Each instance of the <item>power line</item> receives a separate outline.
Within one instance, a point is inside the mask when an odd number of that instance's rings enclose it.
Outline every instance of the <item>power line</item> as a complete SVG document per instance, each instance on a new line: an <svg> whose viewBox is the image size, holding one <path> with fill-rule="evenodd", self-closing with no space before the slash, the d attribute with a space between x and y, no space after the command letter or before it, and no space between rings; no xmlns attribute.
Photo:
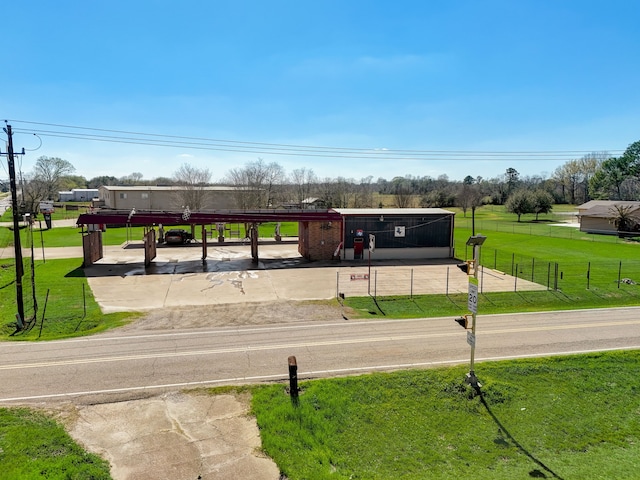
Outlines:
<svg viewBox="0 0 640 480"><path fill-rule="evenodd" d="M330 147L228 140L198 137L192 137L96 128L29 121L13 120L25 124L56 128L56 130L46 129L37 129L31 130L14 128L15 133L31 133L49 137L140 145L256 154L334 158L346 158L392 160L428 160L467 161L472 160L481 161L485 160L496 161L563 161L591 155L594 151L564 150L540 151L474 151L452 150L417 150L401 149ZM616 154L623 150L612 150Z"/></svg>

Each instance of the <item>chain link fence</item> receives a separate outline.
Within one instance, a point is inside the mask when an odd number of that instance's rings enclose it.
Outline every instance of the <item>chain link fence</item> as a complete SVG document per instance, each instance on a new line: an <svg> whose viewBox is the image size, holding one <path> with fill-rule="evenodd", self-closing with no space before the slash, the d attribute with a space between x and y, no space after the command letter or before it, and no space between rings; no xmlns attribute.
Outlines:
<svg viewBox="0 0 640 480"><path fill-rule="evenodd" d="M479 289L480 293L497 292L517 292L537 290L569 291L576 292L588 290L602 292L616 292L623 288L627 294L640 296L640 261L627 260L570 262L555 262L543 261L534 257L489 249L481 254L479 273ZM468 292L468 276L453 264L448 265L421 265L413 267L353 267L346 271L338 271L336 278L336 296L405 296L441 294L446 295Z"/></svg>

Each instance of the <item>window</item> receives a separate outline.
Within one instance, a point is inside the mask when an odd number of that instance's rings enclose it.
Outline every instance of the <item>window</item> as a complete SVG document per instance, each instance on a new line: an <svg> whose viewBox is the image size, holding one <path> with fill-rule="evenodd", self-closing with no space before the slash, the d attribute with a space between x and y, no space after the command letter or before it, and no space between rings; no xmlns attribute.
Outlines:
<svg viewBox="0 0 640 480"><path fill-rule="evenodd" d="M127 193L120 193L119 196L120 199L126 199L127 197Z"/></svg>
<svg viewBox="0 0 640 480"><path fill-rule="evenodd" d="M144 199L148 199L149 197L149 193L145 192L141 193L141 198Z"/></svg>

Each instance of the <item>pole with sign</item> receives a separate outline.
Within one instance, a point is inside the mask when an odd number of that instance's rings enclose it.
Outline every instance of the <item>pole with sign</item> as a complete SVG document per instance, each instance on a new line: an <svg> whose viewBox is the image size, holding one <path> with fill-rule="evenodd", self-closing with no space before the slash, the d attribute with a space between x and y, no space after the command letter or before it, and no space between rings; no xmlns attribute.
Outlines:
<svg viewBox="0 0 640 480"><path fill-rule="evenodd" d="M481 386L475 374L475 357L476 335L476 324L478 297L478 287L479 253L480 248L486 239L486 237L481 235L473 235L467 242L468 245L473 247L473 276L469 276L468 293L468 308L472 315L472 322L471 331L467 333L467 343L471 346L470 363L470 370L467 376L466 380L474 389L479 390Z"/></svg>

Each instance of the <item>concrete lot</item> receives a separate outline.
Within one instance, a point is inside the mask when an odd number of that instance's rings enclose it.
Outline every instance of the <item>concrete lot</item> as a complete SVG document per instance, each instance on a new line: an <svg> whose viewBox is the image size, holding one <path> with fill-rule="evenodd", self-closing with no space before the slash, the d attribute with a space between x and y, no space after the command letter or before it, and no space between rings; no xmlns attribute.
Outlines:
<svg viewBox="0 0 640 480"><path fill-rule="evenodd" d="M298 255L296 243L278 243L262 243L259 247L259 261L256 265L250 257L250 246L239 243L220 246L209 246L207 259L203 263L201 245L158 248L157 256L149 267L144 267L142 246L135 243L123 246L105 248L105 257L84 270L93 293L104 312L149 310L168 307L212 305L228 303L267 302L282 300L319 300L335 298L339 291L347 296L378 295L391 295L465 293L468 288L468 277L456 267L454 261L375 261L369 266L367 259L336 262L309 262ZM546 287L485 268L480 275L480 289L485 292L544 289Z"/></svg>

